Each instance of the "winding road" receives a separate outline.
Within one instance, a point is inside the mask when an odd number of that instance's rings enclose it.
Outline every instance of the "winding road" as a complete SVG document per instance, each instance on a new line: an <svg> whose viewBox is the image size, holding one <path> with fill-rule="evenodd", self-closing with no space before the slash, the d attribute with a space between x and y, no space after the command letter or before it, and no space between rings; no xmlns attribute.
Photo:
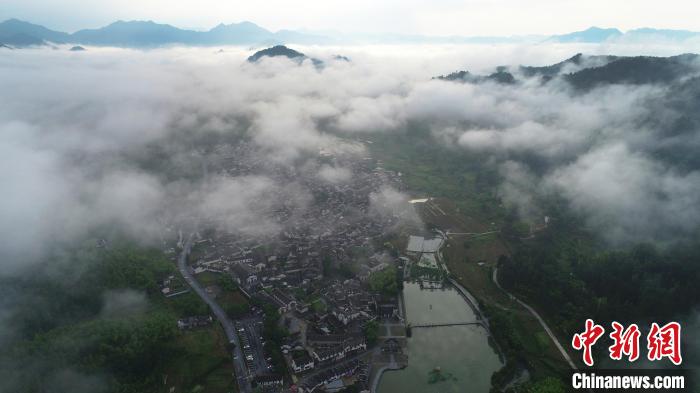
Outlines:
<svg viewBox="0 0 700 393"><path fill-rule="evenodd" d="M210 308L212 312L221 324L230 343L234 346L231 352L237 381L239 388L239 392L246 393L252 393L252 388L244 361L244 359L234 325L233 321L229 319L226 313L221 307L206 291L198 282L194 277L192 272L187 265L187 258L191 251L192 245L192 235L190 235L184 245L181 253L178 258L178 269L185 280L194 291Z"/></svg>
<svg viewBox="0 0 700 393"><path fill-rule="evenodd" d="M494 268L492 278L493 281L497 286L501 290L525 308L538 320L540 324L551 339L563 357L573 370L578 370L577 366L574 363L571 358L560 343L553 333L544 320L533 308L516 297L507 291L498 283L497 276L497 268Z"/></svg>

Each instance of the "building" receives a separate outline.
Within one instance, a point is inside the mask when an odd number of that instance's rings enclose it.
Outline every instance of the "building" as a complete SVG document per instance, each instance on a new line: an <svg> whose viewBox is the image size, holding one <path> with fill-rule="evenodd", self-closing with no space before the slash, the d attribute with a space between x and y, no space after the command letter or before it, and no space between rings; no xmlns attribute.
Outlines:
<svg viewBox="0 0 700 393"><path fill-rule="evenodd" d="M256 284L258 281L255 268L247 264L243 263L233 263L230 267L230 271L232 272L236 279L239 285L249 287Z"/></svg>
<svg viewBox="0 0 700 393"><path fill-rule="evenodd" d="M343 334L341 335L307 335L307 345L313 346L312 357L319 363L326 363L338 361L353 353L367 349L365 337L360 334Z"/></svg>
<svg viewBox="0 0 700 393"><path fill-rule="evenodd" d="M315 364L313 359L305 349L301 351L296 351L292 352L291 358L291 366L295 373L300 373L314 368Z"/></svg>
<svg viewBox="0 0 700 393"><path fill-rule="evenodd" d="M343 347L338 345L337 347L326 349L313 350L312 355L318 363L326 363L335 362L345 358L346 355Z"/></svg>
<svg viewBox="0 0 700 393"><path fill-rule="evenodd" d="M438 237L431 239L426 239L420 236L409 236L409 242L406 249L407 253L413 253L417 254L424 253L433 253L437 252L442 244L443 240L442 238Z"/></svg>
<svg viewBox="0 0 700 393"><path fill-rule="evenodd" d="M270 297L274 302L277 305L279 313L282 314L296 309L298 303L294 297L290 294L284 292L278 288L275 288L269 293Z"/></svg>
<svg viewBox="0 0 700 393"><path fill-rule="evenodd" d="M210 325L213 321L212 316L194 316L180 319L177 322L178 328L182 330L188 330L193 329L198 327L202 327Z"/></svg>
<svg viewBox="0 0 700 393"><path fill-rule="evenodd" d="M346 355L352 353L364 350L367 348L366 341L364 337L358 337L354 338L350 338L343 342L343 348Z"/></svg>
<svg viewBox="0 0 700 393"><path fill-rule="evenodd" d="M253 379L253 383L255 387L260 387L264 389L271 389L275 388L282 387L284 383L283 377L279 375L273 374L268 374L264 375L258 375Z"/></svg>

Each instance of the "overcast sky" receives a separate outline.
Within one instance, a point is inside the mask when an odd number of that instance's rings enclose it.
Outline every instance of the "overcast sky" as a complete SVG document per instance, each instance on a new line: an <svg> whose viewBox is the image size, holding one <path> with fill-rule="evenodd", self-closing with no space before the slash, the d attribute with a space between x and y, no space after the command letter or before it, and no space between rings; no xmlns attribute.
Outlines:
<svg viewBox="0 0 700 393"><path fill-rule="evenodd" d="M307 0L303 1L273 0L242 1L230 0L0 0L0 20L14 17L39 23L51 28L68 31L101 26L116 20L148 19L181 27L206 29L220 23L251 21L271 30L287 29L338 30L346 32L388 32L433 35L498 35L563 33L586 28L590 26L615 27L625 30L641 27L649 27L700 30L697 13L700 9L696 0L586 0L530 0L357 0L351 1L329 0Z"/></svg>

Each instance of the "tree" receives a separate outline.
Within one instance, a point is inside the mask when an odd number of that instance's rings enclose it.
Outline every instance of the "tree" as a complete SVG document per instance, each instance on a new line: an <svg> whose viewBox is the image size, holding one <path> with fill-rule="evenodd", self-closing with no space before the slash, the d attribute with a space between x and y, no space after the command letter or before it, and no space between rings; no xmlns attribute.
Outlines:
<svg viewBox="0 0 700 393"><path fill-rule="evenodd" d="M388 295L397 295L399 287L397 276L397 269L393 266L371 274L369 280L369 286L372 291L382 293Z"/></svg>
<svg viewBox="0 0 700 393"><path fill-rule="evenodd" d="M367 323L364 327L364 332L368 345L371 346L375 345L377 343L379 334L379 325L377 321L373 320Z"/></svg>
<svg viewBox="0 0 700 393"><path fill-rule="evenodd" d="M553 377L547 377L531 385L527 390L528 393L565 393L565 387L561 380Z"/></svg>
<svg viewBox="0 0 700 393"><path fill-rule="evenodd" d="M240 304L231 304L226 306L226 313L231 317L235 319L246 314L250 311L250 307L248 303L244 303Z"/></svg>
<svg viewBox="0 0 700 393"><path fill-rule="evenodd" d="M229 274L223 274L219 279L219 284L222 289L222 290L232 292L238 290L239 286L238 285Z"/></svg>
<svg viewBox="0 0 700 393"><path fill-rule="evenodd" d="M280 326L280 315L277 309L272 304L265 302L259 304L261 305L265 315L263 326L263 335L269 340L271 344L269 347L272 360L272 364L277 373L286 374L287 370L285 364L284 358L281 352L280 348L286 338L289 334L287 330Z"/></svg>
<svg viewBox="0 0 700 393"><path fill-rule="evenodd" d="M174 297L169 299L169 303L176 313L181 317L197 315L207 315L210 311L209 306L194 293L189 293Z"/></svg>

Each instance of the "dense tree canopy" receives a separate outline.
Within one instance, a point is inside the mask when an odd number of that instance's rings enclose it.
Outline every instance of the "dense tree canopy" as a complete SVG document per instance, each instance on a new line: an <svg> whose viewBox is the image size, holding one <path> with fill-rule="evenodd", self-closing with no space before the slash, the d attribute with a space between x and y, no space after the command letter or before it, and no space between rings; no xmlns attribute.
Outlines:
<svg viewBox="0 0 700 393"><path fill-rule="evenodd" d="M57 253L45 267L34 274L4 279L0 286L0 293L6 298L16 299L21 302L8 309L15 337L0 355L0 378L9 382L16 392L32 392L47 391L50 383L52 391L81 391L81 386L90 386L87 391L104 392L153 392L156 384L160 383L158 371L167 367L175 351L173 343L179 334L176 323L177 318L192 313L207 313L207 307L195 296L185 295L166 303L158 290L158 281L175 272L174 267L159 251L135 247L127 243L112 244L106 248L98 248L91 242L75 249ZM130 295L135 303L132 308L109 314L105 314L108 301L129 300Z"/></svg>
<svg viewBox="0 0 700 393"><path fill-rule="evenodd" d="M586 317L608 323L613 320L639 323L653 319L661 321L677 317L691 311L700 297L700 289L697 285L700 274L700 248L689 244L679 244L661 251L649 244L641 244L626 250L612 251L595 249L579 239L563 236L554 227L534 240L518 245L512 257L502 257L499 261L499 278L504 285L527 297L545 310L562 330L569 333L579 329Z"/></svg>
<svg viewBox="0 0 700 393"><path fill-rule="evenodd" d="M397 278L397 269L392 266L381 271L375 272L370 275L369 282L370 289L375 292L382 293L388 295L394 295L398 293L399 285Z"/></svg>

